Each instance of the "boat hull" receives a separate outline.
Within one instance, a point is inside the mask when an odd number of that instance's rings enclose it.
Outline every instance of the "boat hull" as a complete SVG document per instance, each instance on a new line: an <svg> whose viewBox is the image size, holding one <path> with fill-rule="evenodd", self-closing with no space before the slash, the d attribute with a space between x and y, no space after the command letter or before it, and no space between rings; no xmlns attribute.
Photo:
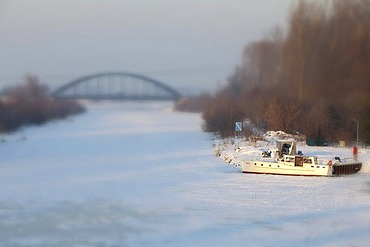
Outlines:
<svg viewBox="0 0 370 247"><path fill-rule="evenodd" d="M242 163L242 172L245 173L273 174L278 175L283 175L306 176L333 176L333 170L332 166L326 165L318 165L296 166L289 165L282 163L278 162L258 161L251 161Z"/></svg>

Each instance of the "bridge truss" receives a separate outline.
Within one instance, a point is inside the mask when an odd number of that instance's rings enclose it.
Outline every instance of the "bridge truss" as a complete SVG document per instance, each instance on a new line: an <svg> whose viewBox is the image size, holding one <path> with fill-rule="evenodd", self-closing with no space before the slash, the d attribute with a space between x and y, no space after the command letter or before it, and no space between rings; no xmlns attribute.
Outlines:
<svg viewBox="0 0 370 247"><path fill-rule="evenodd" d="M103 73L86 76L73 81L55 90L52 95L61 98L84 99L99 100L172 100L176 101L180 99L181 95L174 89L158 81L145 76L131 73L111 72L113 73Z"/></svg>

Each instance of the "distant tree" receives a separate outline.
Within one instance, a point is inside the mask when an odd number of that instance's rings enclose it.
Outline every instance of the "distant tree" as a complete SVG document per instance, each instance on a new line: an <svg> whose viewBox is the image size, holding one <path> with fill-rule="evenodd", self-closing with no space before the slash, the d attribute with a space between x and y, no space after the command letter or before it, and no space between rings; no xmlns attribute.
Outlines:
<svg viewBox="0 0 370 247"><path fill-rule="evenodd" d="M361 137L360 135L361 140L365 141L366 143L370 143L370 90L367 92L369 92L367 98L363 103L362 107L361 105L361 110L360 112L357 120L361 121L360 122L360 129ZM369 89L370 87L370 80L369 82Z"/></svg>
<svg viewBox="0 0 370 247"><path fill-rule="evenodd" d="M8 95L6 100L0 100L0 132L7 132L16 130L20 127L26 125L39 125L54 119L64 118L69 115L80 113L84 111L84 107L76 101L61 100L50 97L47 92L48 90L46 86L39 83L37 77L29 76L25 79L25 84L12 88L8 88Z"/></svg>
<svg viewBox="0 0 370 247"><path fill-rule="evenodd" d="M245 90L252 90L257 87L263 89L279 86L282 83L283 77L281 65L283 42L283 32L280 27L275 27L271 32L271 34L261 41L251 43L245 48L243 56L243 64L241 68L243 68L244 72L240 70L235 72L241 75L239 76L234 75L234 77L238 77L242 78L241 82L244 82L245 85L239 85Z"/></svg>
<svg viewBox="0 0 370 247"><path fill-rule="evenodd" d="M297 129L297 124L296 120L300 117L301 111L300 107L296 100L289 98L277 98L275 97L269 101L268 109L265 113L265 117L267 121L268 125L268 129L283 130L291 133Z"/></svg>
<svg viewBox="0 0 370 247"><path fill-rule="evenodd" d="M230 136L234 133L235 127L235 122L241 121L245 118L243 110L241 106L237 104L236 100L230 97L226 96L217 97L213 103L206 106L205 110L203 112L202 116L205 121L203 127L204 131L211 132L222 137Z"/></svg>
<svg viewBox="0 0 370 247"><path fill-rule="evenodd" d="M212 97L210 94L204 93L203 94L196 96L189 97L180 99L179 101L175 103L175 109L176 111L187 112L202 112L211 99Z"/></svg>
<svg viewBox="0 0 370 247"><path fill-rule="evenodd" d="M232 74L228 79L228 85L220 90L212 100L206 110L209 114L214 106L226 113L227 109L219 104L224 101L233 109L240 108L241 115L249 119L261 128L280 129L284 131L299 131L310 137L317 137L319 128L321 138L332 141L353 139L353 118L361 118L363 131L367 133L365 128L368 117L368 106L370 91L370 27L369 0L341 0L321 1L299 0L293 7L290 14L286 34L279 28L273 29L270 34L260 40L247 45L243 53L242 63ZM227 125L215 125L216 120L205 114L205 126L209 126L207 121L212 121L212 131L224 132L220 128L231 128Z"/></svg>

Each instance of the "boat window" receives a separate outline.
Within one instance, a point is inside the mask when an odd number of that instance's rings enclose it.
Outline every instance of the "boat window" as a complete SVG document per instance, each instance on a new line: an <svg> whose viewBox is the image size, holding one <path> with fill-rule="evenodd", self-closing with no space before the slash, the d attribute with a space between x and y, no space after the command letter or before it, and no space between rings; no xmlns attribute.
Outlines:
<svg viewBox="0 0 370 247"><path fill-rule="evenodd" d="M311 158L308 157L304 157L303 160L303 162L308 164L312 164L312 162Z"/></svg>
<svg viewBox="0 0 370 247"><path fill-rule="evenodd" d="M296 158L295 156L295 166L303 166L303 157L301 157L297 156Z"/></svg>
<svg viewBox="0 0 370 247"><path fill-rule="evenodd" d="M316 156L314 159L315 164L317 165L318 164L318 160Z"/></svg>
<svg viewBox="0 0 370 247"><path fill-rule="evenodd" d="M285 161L288 162L294 162L294 157L285 157Z"/></svg>

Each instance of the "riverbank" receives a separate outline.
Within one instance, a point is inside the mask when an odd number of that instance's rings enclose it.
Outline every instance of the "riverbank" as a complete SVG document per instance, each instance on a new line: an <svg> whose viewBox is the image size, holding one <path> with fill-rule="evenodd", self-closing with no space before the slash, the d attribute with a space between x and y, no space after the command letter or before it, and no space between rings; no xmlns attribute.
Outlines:
<svg viewBox="0 0 370 247"><path fill-rule="evenodd" d="M171 103L156 102L138 103L131 102L117 103L88 103L86 114L75 116L68 121L59 121L48 124L40 128L32 127L23 129L24 141L9 141L0 145L0 241L5 247L120 246L247 246L332 246L365 245L370 241L368 220L370 216L370 178L368 173L361 173L349 176L333 178L300 177L242 174L238 168L228 164L214 154L212 137L201 130L202 119L199 114L173 112Z"/></svg>

